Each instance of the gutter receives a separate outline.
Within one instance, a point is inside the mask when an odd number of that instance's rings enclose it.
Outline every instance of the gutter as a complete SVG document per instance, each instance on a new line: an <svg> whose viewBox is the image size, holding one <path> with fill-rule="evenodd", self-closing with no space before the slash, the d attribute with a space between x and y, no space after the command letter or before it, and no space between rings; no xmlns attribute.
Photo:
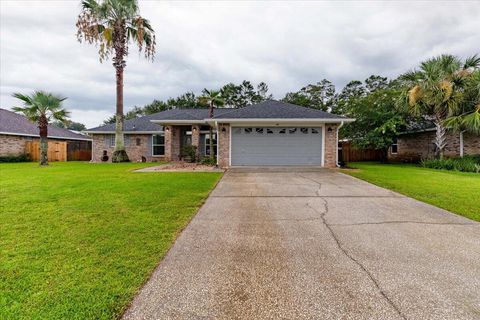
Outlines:
<svg viewBox="0 0 480 320"><path fill-rule="evenodd" d="M338 150L338 141L339 141L338 137L339 129L344 125L344 121L342 121L340 125L340 126L337 127L336 144L336 166L339 167L340 167L339 163Z"/></svg>

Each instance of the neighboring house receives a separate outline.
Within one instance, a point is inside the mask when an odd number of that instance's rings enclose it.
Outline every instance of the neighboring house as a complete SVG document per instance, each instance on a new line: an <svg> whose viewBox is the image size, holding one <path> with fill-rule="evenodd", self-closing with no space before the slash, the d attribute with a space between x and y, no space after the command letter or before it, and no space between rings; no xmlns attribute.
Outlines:
<svg viewBox="0 0 480 320"><path fill-rule="evenodd" d="M344 117L321 111L272 100L238 109L215 109L213 118L208 118L208 109L174 109L130 120L124 122L125 146L131 161L154 161L158 160L177 161L181 156L181 148L186 145L196 146L199 158L208 156L212 150L209 150L209 125L215 128L213 136L214 152L217 156L217 162L221 167L238 166L287 165L315 165L329 167L335 167L337 163L337 143L338 129L343 123L354 121ZM115 142L114 131L114 123L84 131L93 137L92 154L92 161L110 161Z"/></svg>
<svg viewBox="0 0 480 320"><path fill-rule="evenodd" d="M389 149L388 156L390 161L417 162L423 159L433 158L435 155L436 147L434 143L436 130L432 122L424 122L411 125L404 133L399 134L392 145ZM461 133L448 130L446 136L446 145L444 151L444 156L449 157L457 157L465 155L480 155L480 136L469 133Z"/></svg>
<svg viewBox="0 0 480 320"><path fill-rule="evenodd" d="M25 154L26 141L39 141L39 132L38 125L30 121L24 116L18 113L3 109L0 108L0 156L16 156ZM91 149L91 137L81 134L75 133L67 129L59 128L49 125L48 128L48 137L49 141L63 141L77 148L80 144L82 148Z"/></svg>

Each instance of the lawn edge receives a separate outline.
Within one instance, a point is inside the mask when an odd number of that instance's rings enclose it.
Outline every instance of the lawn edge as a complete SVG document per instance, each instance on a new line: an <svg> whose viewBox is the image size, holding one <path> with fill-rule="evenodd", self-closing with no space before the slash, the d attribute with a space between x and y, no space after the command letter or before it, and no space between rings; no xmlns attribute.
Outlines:
<svg viewBox="0 0 480 320"><path fill-rule="evenodd" d="M128 303L124 305L124 308L120 311L118 316L115 317L115 319L122 319L127 311L132 305L133 302L143 288L150 280L153 274L159 267L167 255L168 255L178 239L178 238L189 225L196 216L200 210L204 205L212 192L214 191L226 172L211 172L214 173L220 173L220 176L211 189L201 201L194 212L182 228L178 229L174 236L174 238L169 247L149 274L135 292L132 297Z"/></svg>

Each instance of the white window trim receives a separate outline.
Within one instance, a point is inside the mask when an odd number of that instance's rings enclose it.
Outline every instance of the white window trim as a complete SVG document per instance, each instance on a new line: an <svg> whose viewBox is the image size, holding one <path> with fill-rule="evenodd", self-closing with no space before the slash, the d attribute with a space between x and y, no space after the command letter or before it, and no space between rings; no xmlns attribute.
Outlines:
<svg viewBox="0 0 480 320"><path fill-rule="evenodd" d="M109 146L110 148L115 147L115 134L111 134L110 136L109 134Z"/></svg>
<svg viewBox="0 0 480 320"><path fill-rule="evenodd" d="M396 138L396 143L392 143L390 147L390 150L391 154L398 154L398 141ZM395 144L397 151L395 152L393 152L393 147Z"/></svg>
<svg viewBox="0 0 480 320"><path fill-rule="evenodd" d="M204 155L207 156L207 147L209 144L207 145L207 138L209 137L209 133L206 133L204 137ZM217 158L218 156L218 135L215 131L213 134L215 137L216 143L213 144L213 147L217 149Z"/></svg>
<svg viewBox="0 0 480 320"><path fill-rule="evenodd" d="M165 137L163 133L161 134L152 134L152 146L151 144L152 152L152 157L164 157L165 155ZM157 136L155 135L159 135L164 137L164 143L162 144L154 144L154 136ZM164 147L164 151L163 154L155 155L154 152L154 147L156 146L162 146Z"/></svg>

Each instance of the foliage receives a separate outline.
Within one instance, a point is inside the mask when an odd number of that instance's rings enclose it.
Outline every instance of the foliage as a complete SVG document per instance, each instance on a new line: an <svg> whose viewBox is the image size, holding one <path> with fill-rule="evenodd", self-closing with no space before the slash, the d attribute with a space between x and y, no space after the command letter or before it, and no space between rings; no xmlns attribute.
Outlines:
<svg viewBox="0 0 480 320"><path fill-rule="evenodd" d="M29 162L30 160L29 156L26 154L23 154L19 155L10 155L0 156L0 163L6 163L23 162Z"/></svg>
<svg viewBox="0 0 480 320"><path fill-rule="evenodd" d="M353 145L360 149L372 148L382 150L384 155L384 161L387 161L387 152L394 139L400 131L404 130L408 119L408 113L397 110L395 105L399 92L396 82L387 82L387 78L376 76L370 76L365 82L355 81L350 82L341 93L342 99L342 108L345 115L356 120L354 122L346 124L341 130L340 135L352 140Z"/></svg>
<svg viewBox="0 0 480 320"><path fill-rule="evenodd" d="M178 235L190 220L220 177L221 173L162 173L158 172L140 173L131 170L153 165L144 163L96 164L77 162L55 163L42 169L33 163L1 164L0 196L0 246L1 250L0 277L0 319L117 319L149 277Z"/></svg>
<svg viewBox="0 0 480 320"><path fill-rule="evenodd" d="M319 82L315 84L310 84L302 88L297 92L291 92L286 94L282 101L306 107L327 111L331 110L333 106L335 99L335 87L328 79L324 79Z"/></svg>
<svg viewBox="0 0 480 320"><path fill-rule="evenodd" d="M430 159L422 160L420 164L423 167L435 169L454 170L456 171L480 173L480 156L466 156L462 158L434 159Z"/></svg>
<svg viewBox="0 0 480 320"><path fill-rule="evenodd" d="M416 165L400 164L394 164L362 163L350 163L350 165L360 170L344 170L345 173L414 198L450 211L474 220L480 221L480 212L478 209L478 190L480 190L480 180L477 173L471 173L452 171L447 171L423 168Z"/></svg>
<svg viewBox="0 0 480 320"><path fill-rule="evenodd" d="M113 53L115 53L114 62L116 64L125 65L123 59L128 53L129 42L134 42L138 47L140 52L143 51L147 59L153 59L155 52L155 37L153 29L148 20L139 15L139 10L137 0L82 0L82 11L78 17L77 25L77 37L80 42L86 42L90 44L98 44L100 61L104 61Z"/></svg>
<svg viewBox="0 0 480 320"><path fill-rule="evenodd" d="M434 122L436 127L436 132L435 143L437 150L437 157L442 159L444 150L446 143L446 133L445 122L448 118L459 115L465 102L464 88L470 80L474 71L480 67L480 59L476 56L466 59L463 63L458 57L451 55L442 55L427 60L421 63L419 69L411 71L401 75L399 79L404 87L403 93L398 101L398 105L405 110L416 116L420 116ZM475 126L475 121L471 122L467 120L467 123L471 123ZM464 123L465 118L460 122Z"/></svg>
<svg viewBox="0 0 480 320"><path fill-rule="evenodd" d="M77 131L81 131L86 130L86 126L85 125L81 123L68 120L64 121L66 122L56 121L52 122L52 125L59 128L65 128L71 130Z"/></svg>
<svg viewBox="0 0 480 320"><path fill-rule="evenodd" d="M213 166L217 164L216 158L214 157L215 158L208 157L204 157L203 159L202 157L201 164L206 165L208 165Z"/></svg>
<svg viewBox="0 0 480 320"><path fill-rule="evenodd" d="M26 95L18 93L14 93L13 96L23 102L23 107L13 107L12 109L16 112L20 112L24 114L26 118L33 122L38 123L41 153L40 160L40 165L48 165L48 144L47 140L48 134L48 125L53 119L61 122L65 122L69 116L69 112L63 108L62 103L67 98L42 91L36 91L30 95Z"/></svg>
<svg viewBox="0 0 480 320"><path fill-rule="evenodd" d="M192 145L186 145L182 147L180 151L182 157L186 157L189 162L194 162L196 161L196 157L197 147Z"/></svg>
<svg viewBox="0 0 480 320"><path fill-rule="evenodd" d="M250 81L244 80L241 84L237 85L232 83L225 85L219 90L222 97L223 97L226 107L233 108L239 108L258 103L272 98L272 96L268 94L268 87L266 83L260 82L257 86L256 90Z"/></svg>

